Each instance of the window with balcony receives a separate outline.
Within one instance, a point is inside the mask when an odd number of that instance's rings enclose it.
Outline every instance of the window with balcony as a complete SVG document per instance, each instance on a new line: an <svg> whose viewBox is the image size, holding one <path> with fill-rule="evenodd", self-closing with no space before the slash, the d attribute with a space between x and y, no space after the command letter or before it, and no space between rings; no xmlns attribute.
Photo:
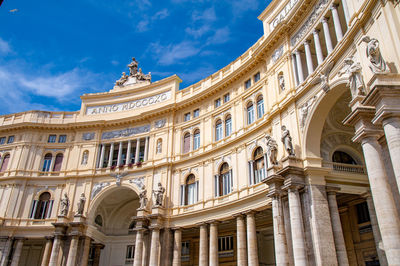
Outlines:
<svg viewBox="0 0 400 266"><path fill-rule="evenodd" d="M252 160L251 162L253 170L252 168L253 173L252 176L253 180L253 184L256 184L261 182L265 177L265 166L266 158L265 160L263 149L260 147L258 147L254 152Z"/></svg>
<svg viewBox="0 0 400 266"><path fill-rule="evenodd" d="M42 169L43 172L49 172L50 170L50 168L52 160L52 155L51 153L47 153L44 158Z"/></svg>
<svg viewBox="0 0 400 266"><path fill-rule="evenodd" d="M186 133L184 136L183 143L183 153L189 153L190 151L190 137L191 139L190 133Z"/></svg>
<svg viewBox="0 0 400 266"><path fill-rule="evenodd" d="M63 160L63 154L59 153L58 155L57 153L55 160L53 170L55 172L57 172L61 170L61 168Z"/></svg>
<svg viewBox="0 0 400 266"><path fill-rule="evenodd" d="M262 95L261 97L260 95L257 99L257 118L261 118L264 114L264 103Z"/></svg>
<svg viewBox="0 0 400 266"><path fill-rule="evenodd" d="M195 204L198 200L198 182L195 177L194 174L190 174L186 179L185 184L181 186L181 205L190 205Z"/></svg>
<svg viewBox="0 0 400 266"><path fill-rule="evenodd" d="M232 133L232 119L230 115L228 115L227 117L226 115L225 122L225 136L227 137L231 135Z"/></svg>
<svg viewBox="0 0 400 266"><path fill-rule="evenodd" d="M44 192L40 195L38 200L34 200L33 203L31 211L30 218L37 219L47 219L51 217L51 215L53 204L53 200L51 200L51 194L48 192Z"/></svg>

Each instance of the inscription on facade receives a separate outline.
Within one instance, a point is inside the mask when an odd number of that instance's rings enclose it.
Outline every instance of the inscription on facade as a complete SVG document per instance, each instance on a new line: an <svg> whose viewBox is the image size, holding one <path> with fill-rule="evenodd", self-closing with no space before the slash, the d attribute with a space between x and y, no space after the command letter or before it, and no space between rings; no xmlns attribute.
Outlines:
<svg viewBox="0 0 400 266"><path fill-rule="evenodd" d="M144 126L138 127L125 129L121 130L106 132L105 131L102 135L102 139L109 139L122 137L126 137L142 133L149 132L150 130L150 125L146 125Z"/></svg>
<svg viewBox="0 0 400 266"><path fill-rule="evenodd" d="M171 91L167 91L160 94L145 98L127 102L109 105L107 105L87 107L86 111L86 115L94 115L119 112L126 111L127 111L140 108L149 106L166 101L170 99L171 99Z"/></svg>
<svg viewBox="0 0 400 266"><path fill-rule="evenodd" d="M282 10L274 19L270 24L270 27L271 31L281 23L286 17L299 0L290 0Z"/></svg>

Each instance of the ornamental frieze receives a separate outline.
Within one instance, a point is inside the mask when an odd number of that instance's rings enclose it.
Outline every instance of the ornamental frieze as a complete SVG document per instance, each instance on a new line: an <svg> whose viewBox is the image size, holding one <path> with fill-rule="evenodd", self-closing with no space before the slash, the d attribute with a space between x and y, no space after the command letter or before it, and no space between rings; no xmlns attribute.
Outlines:
<svg viewBox="0 0 400 266"><path fill-rule="evenodd" d="M145 133L150 131L150 125L146 125L144 126L132 128L129 128L121 130L112 131L108 132L104 132L102 135L102 139L111 139L115 138L126 137L138 134Z"/></svg>

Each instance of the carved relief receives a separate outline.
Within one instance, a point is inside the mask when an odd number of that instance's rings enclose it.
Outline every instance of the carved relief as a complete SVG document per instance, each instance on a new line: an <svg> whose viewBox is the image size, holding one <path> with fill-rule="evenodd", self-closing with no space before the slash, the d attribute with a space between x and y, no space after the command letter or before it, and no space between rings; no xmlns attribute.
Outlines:
<svg viewBox="0 0 400 266"><path fill-rule="evenodd" d="M94 139L95 135L95 133L93 132L89 132L91 133L83 133L82 136L82 140L89 141Z"/></svg>
<svg viewBox="0 0 400 266"><path fill-rule="evenodd" d="M356 96L357 96L366 94L365 90L362 76L361 71L362 69L360 63L356 63L353 59L353 57L349 57L344 60L344 61L342 69L339 72L339 76L346 75L348 76L348 81L347 86L350 88L353 100Z"/></svg>
<svg viewBox="0 0 400 266"><path fill-rule="evenodd" d="M108 182L104 182L102 183L98 183L93 186L91 195L91 199L93 199L101 190L111 184Z"/></svg>
<svg viewBox="0 0 400 266"><path fill-rule="evenodd" d="M310 109L316 100L317 96L314 96L306 102L301 106L299 111L300 113L300 125L301 129L304 129L306 119L308 115Z"/></svg>
<svg viewBox="0 0 400 266"><path fill-rule="evenodd" d="M150 125L147 125L143 126L134 128L130 128L122 130L118 130L109 132L104 132L102 135L102 139L109 139L122 137L126 137L142 133L149 132L150 130Z"/></svg>
<svg viewBox="0 0 400 266"><path fill-rule="evenodd" d="M164 127L166 123L166 119L161 119L163 120L159 120L155 122L155 125L154 123L155 128L160 128Z"/></svg>
<svg viewBox="0 0 400 266"><path fill-rule="evenodd" d="M374 38L370 38L369 36L363 36L362 41L367 43L366 52L367 58L369 59L370 63L369 67L374 74L383 74L388 73L391 71L390 70L382 56L380 50L379 46L379 42L378 40Z"/></svg>
<svg viewBox="0 0 400 266"><path fill-rule="evenodd" d="M130 183L133 184L134 184L141 190L145 187L144 182L144 177L139 177L141 178L137 178L129 180Z"/></svg>
<svg viewBox="0 0 400 266"><path fill-rule="evenodd" d="M276 49L272 55L273 62L275 63L276 61L280 59L283 54L284 50L283 45L281 46L277 49Z"/></svg>

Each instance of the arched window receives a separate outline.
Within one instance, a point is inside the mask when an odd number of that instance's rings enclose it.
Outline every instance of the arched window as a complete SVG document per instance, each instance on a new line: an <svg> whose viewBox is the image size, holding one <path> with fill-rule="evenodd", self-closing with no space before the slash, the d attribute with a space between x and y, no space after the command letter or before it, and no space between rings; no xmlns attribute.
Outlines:
<svg viewBox="0 0 400 266"><path fill-rule="evenodd" d="M185 184L181 186L181 205L190 205L195 204L198 200L198 182L193 174L190 174L186 179L186 180Z"/></svg>
<svg viewBox="0 0 400 266"><path fill-rule="evenodd" d="M227 163L223 163L220 168L218 173L215 177L215 196L217 197L221 196L226 195L232 192L233 181L232 178L232 171Z"/></svg>
<svg viewBox="0 0 400 266"><path fill-rule="evenodd" d="M265 177L265 163L266 161L264 155L263 149L260 147L258 147L255 151L253 155L253 160L254 182L255 184L261 182Z"/></svg>
<svg viewBox="0 0 400 266"><path fill-rule="evenodd" d="M54 164L53 171L57 172L61 170L62 163L63 159L63 154L60 153L56 155L55 162Z"/></svg>
<svg viewBox="0 0 400 266"><path fill-rule="evenodd" d="M157 141L156 148L156 153L158 154L162 153L162 140L160 137Z"/></svg>
<svg viewBox="0 0 400 266"><path fill-rule="evenodd" d="M193 142L193 149L195 150L199 149L200 145L200 130L198 129L196 129L194 133Z"/></svg>
<svg viewBox="0 0 400 266"><path fill-rule="evenodd" d="M342 151L335 151L332 156L332 162L347 164L357 165L355 164L357 164L355 160L347 153Z"/></svg>
<svg viewBox="0 0 400 266"><path fill-rule="evenodd" d="M97 215L95 218L95 224L101 227L103 226L103 220L101 215Z"/></svg>
<svg viewBox="0 0 400 266"><path fill-rule="evenodd" d="M53 205L53 200L51 200L51 194L48 192L44 192L40 195L38 200L34 200L30 216L30 218L37 219L46 219L51 217L51 213Z"/></svg>
<svg viewBox="0 0 400 266"><path fill-rule="evenodd" d="M8 165L10 158L10 154L7 154L7 156L6 154L2 160L1 165L0 172L3 172L7 170Z"/></svg>
<svg viewBox="0 0 400 266"><path fill-rule="evenodd" d="M50 168L52 160L52 155L53 154L49 153L45 155L42 169L43 172L47 172L50 171Z"/></svg>
<svg viewBox="0 0 400 266"><path fill-rule="evenodd" d="M184 136L183 145L183 153L189 153L190 151L190 133L186 133Z"/></svg>
<svg viewBox="0 0 400 266"><path fill-rule="evenodd" d="M222 139L223 137L223 131L222 122L220 119L216 122L215 127L215 140L218 141Z"/></svg>
<svg viewBox="0 0 400 266"><path fill-rule="evenodd" d="M257 118L261 118L264 114L264 104L263 97L261 96L259 96L257 100Z"/></svg>
<svg viewBox="0 0 400 266"><path fill-rule="evenodd" d="M230 115L228 115L225 119L225 135L226 137L231 135L232 133L232 120Z"/></svg>
<svg viewBox="0 0 400 266"><path fill-rule="evenodd" d="M253 123L255 119L254 112L254 106L252 102L250 102L247 106L247 124L251 124Z"/></svg>

